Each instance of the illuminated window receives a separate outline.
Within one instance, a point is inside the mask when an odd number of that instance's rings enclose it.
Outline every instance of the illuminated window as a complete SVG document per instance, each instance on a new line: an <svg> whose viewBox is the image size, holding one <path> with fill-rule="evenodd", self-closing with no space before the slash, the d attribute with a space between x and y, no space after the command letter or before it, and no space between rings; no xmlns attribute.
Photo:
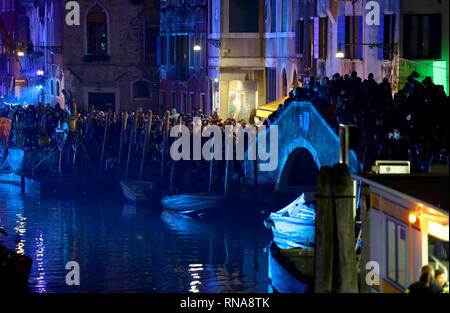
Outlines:
<svg viewBox="0 0 450 313"><path fill-rule="evenodd" d="M89 12L87 16L87 39L88 53L95 55L104 55L108 53L108 44L107 21L107 16L105 12L99 5L95 5Z"/></svg>

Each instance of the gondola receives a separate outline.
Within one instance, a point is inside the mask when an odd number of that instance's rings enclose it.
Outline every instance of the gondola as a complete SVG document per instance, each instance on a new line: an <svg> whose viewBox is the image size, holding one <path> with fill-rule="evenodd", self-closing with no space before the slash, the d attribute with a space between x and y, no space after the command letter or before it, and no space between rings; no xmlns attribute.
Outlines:
<svg viewBox="0 0 450 313"><path fill-rule="evenodd" d="M280 249L273 240L268 249L268 274L272 287L275 292L284 293L308 293L313 292L314 274L314 250L307 246L303 246L293 249Z"/></svg>

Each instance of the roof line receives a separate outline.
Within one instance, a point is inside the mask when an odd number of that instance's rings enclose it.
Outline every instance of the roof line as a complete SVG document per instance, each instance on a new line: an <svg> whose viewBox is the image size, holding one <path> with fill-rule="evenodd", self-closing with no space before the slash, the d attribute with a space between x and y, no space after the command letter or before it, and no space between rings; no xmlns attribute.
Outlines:
<svg viewBox="0 0 450 313"><path fill-rule="evenodd" d="M375 187L390 193L399 197L404 198L411 201L419 203L423 203L424 205L434 209L438 211L438 212L448 216L449 214L450 213L436 206L418 198L412 196L391 188L379 183L369 179L362 177L357 174L351 174L352 178L374 186Z"/></svg>

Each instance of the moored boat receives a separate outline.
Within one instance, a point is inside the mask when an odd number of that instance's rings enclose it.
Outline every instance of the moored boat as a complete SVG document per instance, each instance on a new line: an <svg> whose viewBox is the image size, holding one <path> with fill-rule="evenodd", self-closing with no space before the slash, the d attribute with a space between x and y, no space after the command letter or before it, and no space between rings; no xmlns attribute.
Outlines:
<svg viewBox="0 0 450 313"><path fill-rule="evenodd" d="M211 193L205 193L201 194L183 194L164 197L161 201L161 203L164 209L169 210L175 211L179 213L190 214L200 214L205 212L210 209L216 208L220 201L224 200L224 196Z"/></svg>
<svg viewBox="0 0 450 313"><path fill-rule="evenodd" d="M313 292L314 272L314 249L305 246L293 249L280 249L275 242L272 242L268 250L268 275L274 290L281 293L306 293Z"/></svg>
<svg viewBox="0 0 450 313"><path fill-rule="evenodd" d="M28 292L28 281L31 270L33 260L30 258L23 255L17 253L1 245L1 241L0 244L0 292ZM7 234L0 228L0 232L5 235Z"/></svg>
<svg viewBox="0 0 450 313"><path fill-rule="evenodd" d="M264 222L266 228L271 229L274 236L274 240L278 246L283 249L289 249L304 246L310 246L314 245L315 239L315 211L311 204L307 205L303 194L293 202L284 208L276 212L271 213L269 217Z"/></svg>
<svg viewBox="0 0 450 313"><path fill-rule="evenodd" d="M123 194L125 199L132 202L139 203L144 203L150 200L148 197L148 191L152 188L153 184L152 182L141 181L133 180L126 181L121 181L120 183Z"/></svg>

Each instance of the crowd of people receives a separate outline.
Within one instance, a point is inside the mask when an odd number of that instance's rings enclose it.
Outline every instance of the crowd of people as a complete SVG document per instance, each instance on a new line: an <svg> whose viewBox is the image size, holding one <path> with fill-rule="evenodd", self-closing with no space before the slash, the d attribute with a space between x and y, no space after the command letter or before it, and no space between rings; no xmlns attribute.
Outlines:
<svg viewBox="0 0 450 313"><path fill-rule="evenodd" d="M319 78L311 77L304 85L293 90L286 101L262 123L256 118L256 110L252 111L249 120L220 119L216 111L206 117L201 110L196 110L189 114L182 114L173 109L170 113L170 128L179 122L179 118L192 132L194 116L201 117L202 126L217 125L223 128L227 125L269 125L277 122L277 118L289 105L293 101L311 101L336 132L340 123L353 124L360 128L360 139L357 153L360 160L364 160L364 171L369 171L376 160L410 160L412 173L428 173L432 162L449 165L449 157L447 144L448 124L448 99L442 86L434 84L429 76L421 82L417 81L413 75L409 76L406 85L393 96L389 81L385 78L379 85L370 73L364 81L354 72L348 75L334 74L331 80L327 77ZM59 132L68 132L66 122L71 114L68 105L65 110L58 103L54 106L40 103L35 106L0 106L0 117L6 117L12 120L11 132L8 147L21 146L53 145L57 143ZM89 154L88 158L97 161L102 152L107 112L79 110L77 114L77 132L84 149ZM137 159L142 152L149 112L139 110L128 114L127 129L124 138L123 147L129 146L134 120L137 113L137 131L134 137L133 154ZM152 115L151 134L149 141L149 163L161 160L165 127L164 108L160 107L160 111ZM121 132L125 113L112 111L110 119L110 129L105 153L110 157L117 156L120 145ZM193 173L202 173L208 166L207 162L191 162L185 165L193 167Z"/></svg>
<svg viewBox="0 0 450 313"><path fill-rule="evenodd" d="M327 77L319 78L311 77L305 84L304 88L298 87L291 92L288 99L268 118L270 123L276 122L278 115L289 106L292 101L311 101L328 122L333 129L337 132L340 123L357 125L360 130L360 139L357 153L360 160L364 162L364 171L369 171L376 160L410 160L411 173L428 173L432 163L439 163L443 165L449 165L449 158L447 137L448 133L448 119L449 99L446 95L442 85L435 85L430 77L426 77L422 82L418 82L416 72L409 76L405 85L393 96L389 80L385 77L381 83L374 81L373 74L369 74L366 80L362 80L354 70L351 74L342 76L338 73L334 74L331 80Z"/></svg>
<svg viewBox="0 0 450 313"><path fill-rule="evenodd" d="M5 105L0 108L0 117L8 117L12 122L8 145L10 147L21 147L32 149L40 146L55 147L60 143L59 133L65 133L64 139L66 139L65 150L74 149L74 138L66 138L70 132L68 126L71 114L69 104L63 110L59 104L54 105L38 103L37 105L19 106L13 106ZM147 125L151 113L140 110L129 112L117 112L111 111L109 130L105 147L105 159L117 161L119 153L123 124L127 113L127 127L123 135L122 150L123 156L122 163L126 160L129 150L130 140L133 139L131 158L132 175L136 177L142 155ZM79 150L78 157L84 160L76 165L79 172L83 168L88 172L99 163L102 152L105 129L108 117L108 112L96 110L85 110L81 109L76 112L77 127L76 132L76 143ZM165 110L161 107L158 113L152 113L151 130L148 143L146 166L148 170L155 169L159 172L162 155L165 132ZM192 135L194 124L194 117L200 118L202 128L209 125L216 125L223 129L228 125L234 126L239 125L246 127L247 122L243 120L237 121L231 118L220 119L216 111L210 116L205 116L201 110L194 110L191 115L178 113L174 107L169 113L169 125L170 129L180 122L188 127ZM208 180L210 162L203 160L190 162L180 161L184 163L182 167L186 177L184 187L188 189L195 188L194 184L201 181L203 190ZM225 161L218 161L217 168L218 180L224 180ZM241 172L241 163L237 162L233 165L237 174L233 179L238 180ZM225 160L225 140L222 140L222 159ZM176 138L169 136L167 144L169 148ZM132 135L136 115L137 117L136 132ZM105 164L117 167L117 162L107 162ZM67 152L67 163L73 162ZM106 168L105 171L114 172L112 168ZM168 167L172 166L168 157ZM253 116L252 122L258 119ZM210 138L201 138L205 141Z"/></svg>

